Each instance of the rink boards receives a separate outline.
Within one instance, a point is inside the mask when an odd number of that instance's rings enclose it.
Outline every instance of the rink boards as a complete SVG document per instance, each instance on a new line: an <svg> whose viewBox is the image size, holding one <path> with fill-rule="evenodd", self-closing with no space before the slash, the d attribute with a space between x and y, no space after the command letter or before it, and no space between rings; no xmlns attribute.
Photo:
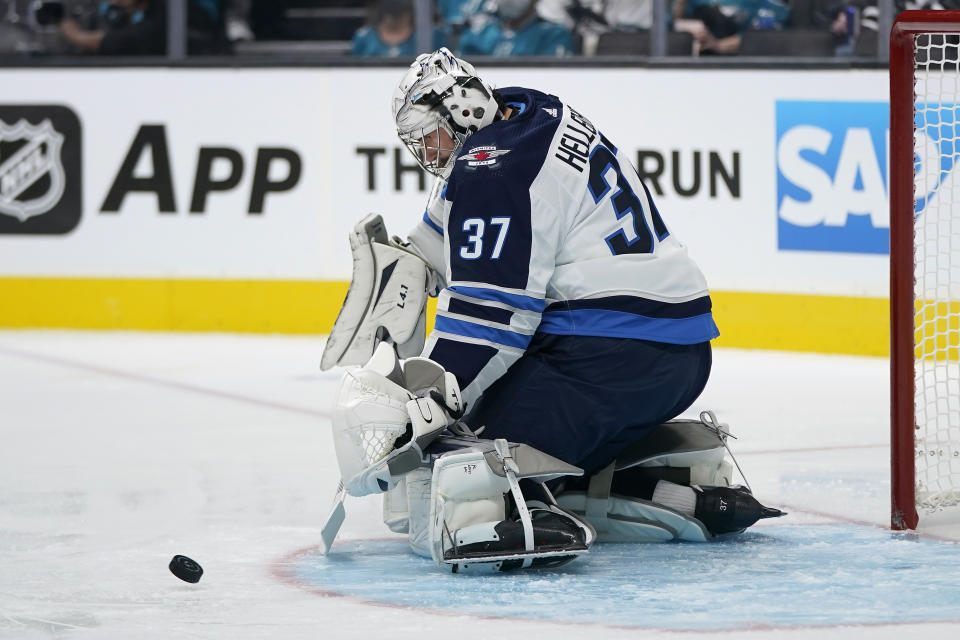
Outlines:
<svg viewBox="0 0 960 640"><path fill-rule="evenodd" d="M6 97L0 104L0 326L154 329L318 333L329 330L345 293L351 262L345 234L356 219L371 211L383 214L391 233L403 234L420 219L430 185L396 139L390 122L389 97L402 68L328 68L324 69L8 69L0 71ZM491 68L484 75L497 86L528 85L559 95L592 120L619 147L627 149L647 181L670 230L685 243L708 277L722 334L718 345L881 355L887 353L887 144L887 73L868 70L780 70L558 69ZM951 188L950 166L936 192Z"/></svg>

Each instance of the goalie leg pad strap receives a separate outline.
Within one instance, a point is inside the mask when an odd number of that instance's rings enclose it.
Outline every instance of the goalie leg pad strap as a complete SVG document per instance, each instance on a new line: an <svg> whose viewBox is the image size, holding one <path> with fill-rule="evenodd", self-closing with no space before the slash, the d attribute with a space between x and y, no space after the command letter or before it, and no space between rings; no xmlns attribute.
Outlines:
<svg viewBox="0 0 960 640"><path fill-rule="evenodd" d="M590 477L584 514L586 518L600 535L608 530L607 516L609 509L608 503L610 495L611 486L616 466L612 463Z"/></svg>

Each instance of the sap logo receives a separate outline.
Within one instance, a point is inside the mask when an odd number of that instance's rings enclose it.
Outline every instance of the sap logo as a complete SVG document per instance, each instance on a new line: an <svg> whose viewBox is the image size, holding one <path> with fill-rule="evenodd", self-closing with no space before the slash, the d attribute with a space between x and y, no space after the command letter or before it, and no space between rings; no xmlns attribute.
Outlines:
<svg viewBox="0 0 960 640"><path fill-rule="evenodd" d="M0 105L0 234L65 234L73 230L80 222L82 213L81 192L82 179L81 154L81 127L77 115L68 108L56 105Z"/></svg>
<svg viewBox="0 0 960 640"><path fill-rule="evenodd" d="M783 250L823 251L884 254L889 252L889 213L887 195L889 128L889 111L887 102L835 102L777 101L776 108L778 247Z"/></svg>

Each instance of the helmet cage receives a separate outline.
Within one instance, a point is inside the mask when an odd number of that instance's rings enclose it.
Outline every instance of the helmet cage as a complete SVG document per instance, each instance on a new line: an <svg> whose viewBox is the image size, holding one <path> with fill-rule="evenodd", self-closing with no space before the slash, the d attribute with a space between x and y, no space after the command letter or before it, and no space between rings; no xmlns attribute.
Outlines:
<svg viewBox="0 0 960 640"><path fill-rule="evenodd" d="M441 177L448 175L453 166L466 138L464 134L457 134L442 118L434 117L432 123L428 123L405 132L398 132L398 136L423 169L429 173ZM449 144L443 144L445 137L450 140ZM441 129L445 132L446 136L440 134Z"/></svg>
<svg viewBox="0 0 960 640"><path fill-rule="evenodd" d="M475 75L472 67L442 50L430 56L426 63L419 58L394 95L395 119L398 136L423 169L436 176L445 177L449 174L467 138L473 133L494 120L498 112L498 106L492 92L492 88ZM455 75L442 67L453 60L464 75ZM441 144L441 137L450 139L445 144ZM432 69L438 73L429 73ZM441 130L447 135L441 136Z"/></svg>

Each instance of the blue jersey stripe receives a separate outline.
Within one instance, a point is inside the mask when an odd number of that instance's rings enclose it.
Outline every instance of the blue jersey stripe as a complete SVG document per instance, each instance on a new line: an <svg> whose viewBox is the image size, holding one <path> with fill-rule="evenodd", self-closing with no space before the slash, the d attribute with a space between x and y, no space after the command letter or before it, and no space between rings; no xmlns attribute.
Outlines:
<svg viewBox="0 0 960 640"><path fill-rule="evenodd" d="M429 217L428 212L425 211L423 215L423 221L434 230L443 236L443 231L442 227L437 224Z"/></svg>
<svg viewBox="0 0 960 640"><path fill-rule="evenodd" d="M546 306L545 300L529 296L504 292L499 290L475 287L455 286L451 286L448 290L462 295L478 299L503 303L511 306L516 309L532 311L539 313L543 311Z"/></svg>
<svg viewBox="0 0 960 640"><path fill-rule="evenodd" d="M538 331L549 334L631 338L676 344L694 344L711 340L720 334L710 313L684 318L653 318L625 312L593 309L582 309L566 311L549 311L544 313Z"/></svg>
<svg viewBox="0 0 960 640"><path fill-rule="evenodd" d="M461 320L451 318L438 314L435 323L435 330L447 333L486 340L490 342L525 350L533 336L520 334L508 330L498 329Z"/></svg>

